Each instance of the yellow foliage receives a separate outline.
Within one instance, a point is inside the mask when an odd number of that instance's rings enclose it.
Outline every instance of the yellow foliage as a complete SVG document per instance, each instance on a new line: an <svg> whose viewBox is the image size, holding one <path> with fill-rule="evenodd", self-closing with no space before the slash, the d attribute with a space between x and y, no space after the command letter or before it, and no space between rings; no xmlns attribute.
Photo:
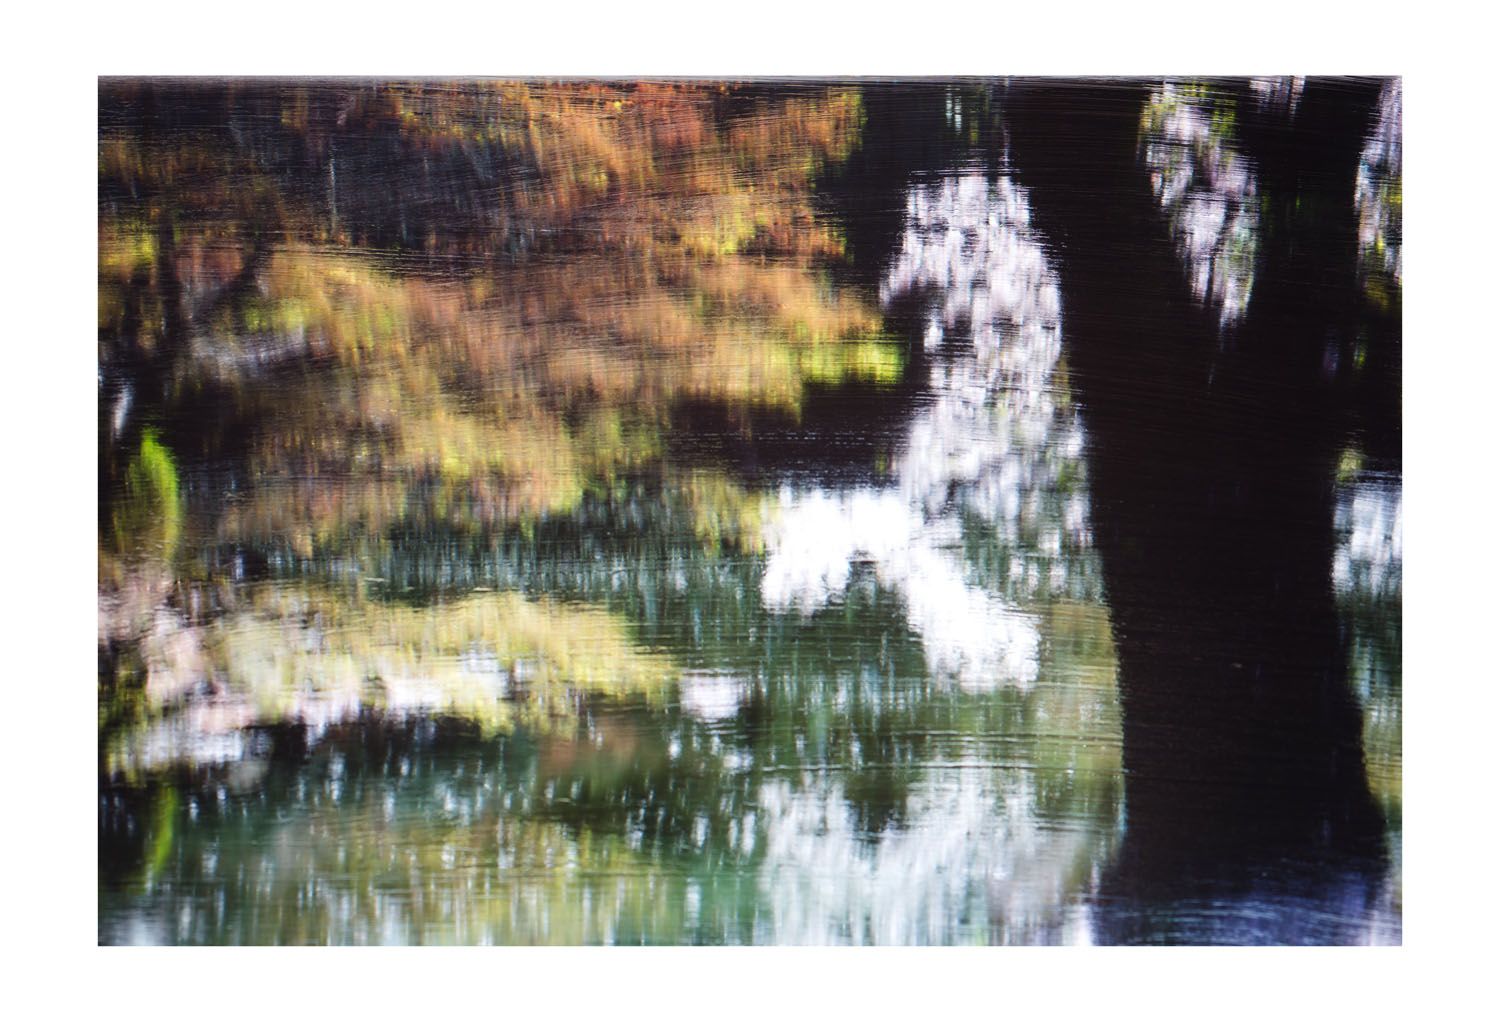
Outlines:
<svg viewBox="0 0 1500 1022"><path fill-rule="evenodd" d="M453 88L432 82L354 90L339 111L341 130L394 133L419 150L441 155L455 147L489 143L536 170L515 180L513 203L486 259L464 274L440 277L402 272L376 254L328 244L325 218L281 195L249 154L223 157L204 145L154 146L148 160L141 141L111 136L101 141L101 177L160 196L144 209L101 215L100 330L122 323L127 281L148 268L152 294L175 276L189 298L214 295L246 267L245 239L276 229L284 238L255 264L254 288L197 325L187 377L210 375L235 392L241 415L254 425L251 489L227 515L222 530L231 539L249 529L288 538L304 554L349 532L378 533L419 509L473 522L514 520L571 508L589 487L660 458L662 428L674 404L689 399L798 413L806 386L851 379L891 383L901 374L900 348L881 340L882 317L864 299L832 287L821 264L842 255L842 240L815 216L809 199L814 173L853 148L862 114L857 92L833 89L729 107L725 88L692 84L566 85L511 82ZM282 98L281 123L316 148L332 126L314 117L307 97L294 87ZM504 232L519 226L540 240L530 259L503 258ZM262 383L259 366L292 358L306 361L303 374ZM154 240L166 221L175 240L167 253Z"/></svg>
<svg viewBox="0 0 1500 1022"><path fill-rule="evenodd" d="M192 756L205 739L257 726L298 722L320 728L353 721L366 712L458 716L493 734L521 724L546 732L574 719L582 696L666 698L679 670L666 656L637 647L620 618L599 609L507 593L487 593L423 608L379 602L361 594L311 586L271 585L248 589L249 602L205 625L195 627L170 615L159 615L140 642L148 717L118 737L105 765L112 772L134 774ZM181 748L160 748L175 722L192 740Z"/></svg>

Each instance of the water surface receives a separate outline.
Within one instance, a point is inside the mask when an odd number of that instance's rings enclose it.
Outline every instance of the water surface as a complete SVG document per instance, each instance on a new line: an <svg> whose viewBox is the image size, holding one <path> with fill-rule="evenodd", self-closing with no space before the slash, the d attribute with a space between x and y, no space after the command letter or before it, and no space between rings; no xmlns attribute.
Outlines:
<svg viewBox="0 0 1500 1022"><path fill-rule="evenodd" d="M836 83L101 82L99 131L99 939L101 943L1388 943L1401 941L1400 82L1265 79L1246 81Z"/></svg>

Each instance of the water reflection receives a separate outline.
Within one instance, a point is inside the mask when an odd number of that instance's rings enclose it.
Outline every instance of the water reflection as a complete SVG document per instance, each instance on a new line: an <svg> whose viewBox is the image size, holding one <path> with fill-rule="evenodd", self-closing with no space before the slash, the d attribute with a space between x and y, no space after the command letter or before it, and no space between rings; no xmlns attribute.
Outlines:
<svg viewBox="0 0 1500 1022"><path fill-rule="evenodd" d="M1377 478L1343 485L1336 506L1335 529L1341 539L1334 555L1333 579L1336 592L1346 597L1358 594L1370 598L1399 596L1401 588L1401 549L1402 494L1400 479Z"/></svg>
<svg viewBox="0 0 1500 1022"><path fill-rule="evenodd" d="M968 758L931 772L909 797L907 826L882 833L872 849L849 811L840 784L825 784L799 790L786 783L771 786L760 795L773 821L761 883L775 921L773 934L778 943L815 944L838 942L893 944L942 943L952 938L952 919L973 920L972 933L990 943L1021 944L1090 943L1088 919L1080 894L1089 890L1092 871L1111 851L1113 832L1065 825L1056 829L1038 825L1050 820L1028 771L991 772L982 760Z"/></svg>
<svg viewBox="0 0 1500 1022"><path fill-rule="evenodd" d="M1163 940L1399 939L1399 524L1399 477L1351 452L1330 507L1324 432L1295 416L1263 416L1258 341L1313 328L1275 313L1297 275L1265 272L1248 315L1253 268L1279 253L1254 219L1261 190L1220 96L1178 85L1132 91L1115 160L1030 159L1021 89L669 84L103 83L100 96L99 939L107 943L1070 943ZM1372 909L1369 878L1386 860L1345 856L1344 832L1367 836L1349 780L1371 787L1394 835L1395 881ZM1345 740L1331 678L1347 667L1365 717L1365 772L1323 769ZM1324 108L1317 82L1249 86L1298 125ZM1193 301L1240 331L1237 350L1202 345ZM1226 390L1198 393L1210 357ZM1151 360L1140 347L1123 325L1161 339ZM1044 118L1077 146L1076 120Z"/></svg>
<svg viewBox="0 0 1500 1022"><path fill-rule="evenodd" d="M349 593L297 585L275 584L240 588L220 595L234 604L199 627L167 607L157 610L136 651L144 677L140 691L146 716L141 726L120 731L105 753L103 766L109 773L135 777L175 764L196 767L246 758L267 750L249 734L255 729L284 724L300 726L304 744L316 745L330 728L376 713L395 719L441 715L471 720L487 733L512 730L518 723L546 731L576 714L579 694L648 694L660 699L675 672L668 660L635 648L619 621L600 611L526 600L514 594L478 595L428 609L393 606Z"/></svg>
<svg viewBox="0 0 1500 1022"><path fill-rule="evenodd" d="M847 813L838 780L776 790L768 874L778 921L796 941L930 942L940 938L944 918L988 917L989 939L1010 942L1087 942L1086 895L1118 839L1117 720L1113 697L1113 656L1089 548L1082 429L1057 370L1062 350L1059 288L1039 239L1030 229L1027 197L1007 176L992 182L982 171L960 171L910 188L905 233L881 288L884 305L916 298L922 307L923 343L934 357L926 395L895 458L889 486L783 492L767 533L762 599L772 609L810 614L842 602L861 571L901 600L908 626L920 637L929 674L966 692L1032 691L1042 678L1065 691L1083 679L1061 675L1042 651L1067 641L1059 621L1092 619L1102 631L1094 693L1058 706L1059 692L1036 693L1037 712L1090 750L1088 768L1064 782L1082 801L1075 816L1047 809L1056 785L1023 760L1004 770L973 756L929 764L908 800L904 828L879 834L871 848Z"/></svg>
<svg viewBox="0 0 1500 1022"><path fill-rule="evenodd" d="M1245 317L1254 283L1260 232L1256 177L1252 163L1232 147L1234 116L1232 101L1199 88L1167 82L1152 94L1141 120L1141 154L1150 172L1152 188L1166 215L1194 297L1217 313L1221 327L1233 326ZM1289 85L1286 102L1294 109L1296 101Z"/></svg>
<svg viewBox="0 0 1500 1022"><path fill-rule="evenodd" d="M944 943L1084 939L1086 897L1115 838L1120 807L1107 620L1094 608L1057 609L1048 666L1061 683L1027 697L982 701L930 687L918 652L872 646L857 666L805 660L838 633L826 628L768 659L761 679L718 679L736 698L707 706L698 680L691 681L680 710L594 706L572 731L494 738L454 718L362 716L327 729L313 750L278 732L258 737L267 753L249 766L198 772L187 785L159 788L154 799L120 787L102 793L101 823L114 868L129 871L101 889L102 939L190 942L579 942ZM870 606L865 614L885 619L894 609Z"/></svg>
<svg viewBox="0 0 1500 1022"><path fill-rule="evenodd" d="M1355 189L1361 267L1367 278L1366 291L1378 300L1389 301L1388 288L1399 299L1401 282L1402 206L1402 88L1400 78L1385 84L1380 95L1378 119L1361 155Z"/></svg>
<svg viewBox="0 0 1500 1022"><path fill-rule="evenodd" d="M1250 90L1258 108L1276 113L1290 120L1295 117L1306 81L1305 76L1260 76L1249 79Z"/></svg>
<svg viewBox="0 0 1500 1022"><path fill-rule="evenodd" d="M1399 367L1383 344L1388 334L1359 324L1351 180L1377 84L1307 81L1293 124L1278 117L1249 117L1254 131L1239 131L1232 88L1106 82L1078 90L1014 89L1009 110L1012 160L1031 197L1034 223L1050 237L1063 238L1056 264L1066 307L1069 375L1088 431L1092 529L1107 583L1116 641L1127 811L1124 838L1100 885L1092 919L1099 939L1112 942L1347 943L1400 940L1400 909L1390 901L1390 822L1372 796L1368 760L1360 702L1349 688L1344 629L1330 576L1335 560L1333 471L1352 432L1385 446L1390 420L1362 414L1380 403L1374 387L1355 401L1320 372L1320 345L1363 328L1371 342L1365 377L1383 388ZM1268 226L1248 225L1255 242L1254 300L1234 326L1234 344L1212 344L1222 325L1197 314L1202 293L1183 283L1184 247L1170 182L1191 194L1214 180L1186 163L1200 152L1255 197ZM1147 180L1158 142L1179 165L1158 161L1161 178ZM1237 201L1223 195L1227 221Z"/></svg>
<svg viewBox="0 0 1500 1022"><path fill-rule="evenodd" d="M900 358L880 337L880 317L854 294L827 286L822 267L842 252L838 233L813 215L808 195L819 167L848 153L859 119L859 95L834 89L746 100L735 106L715 87L545 87L504 84L447 91L413 87L105 86L100 145L100 352L113 435L130 419L163 412L141 395L165 390L174 412L204 390L234 413L220 416L218 444L245 448L232 509L219 526L224 541L285 544L296 557L333 553L433 515L477 527L572 508L584 492L657 460L668 410L689 398L796 412L807 384L853 378L890 381ZM391 171L428 183L393 204L372 198ZM337 216L325 168L346 198ZM482 212L457 196L489 196ZM435 217L432 208L451 196L454 210ZM422 222L419 235L390 223Z"/></svg>
<svg viewBox="0 0 1500 1022"><path fill-rule="evenodd" d="M1034 621L1016 603L1050 596L1097 597L1085 559L1088 537L1082 430L1065 389L1053 383L1061 350L1060 295L1038 239L1031 233L1025 196L1006 177L991 185L982 172L966 172L913 188L907 204L907 231L881 290L887 305L918 291L926 294L924 345L937 353L962 324L969 342L935 359L929 380L930 396L914 419L894 463L894 485L839 493L784 491L766 542L768 561L761 593L768 606L810 612L840 597L856 564L871 567L879 583L901 593L912 625L923 637L932 671L974 689L1010 684L1024 689L1036 680L1039 637ZM967 565L966 545L993 551L978 572Z"/></svg>
<svg viewBox="0 0 1500 1022"><path fill-rule="evenodd" d="M1363 712L1365 763L1371 790L1388 818L1399 821L1402 802L1402 483L1399 471L1383 465L1366 465L1356 449L1346 454L1346 473L1339 486L1333 523L1337 540L1332 570L1333 583L1347 637L1350 684ZM1394 868L1391 876L1399 903L1401 842L1399 829L1392 833Z"/></svg>

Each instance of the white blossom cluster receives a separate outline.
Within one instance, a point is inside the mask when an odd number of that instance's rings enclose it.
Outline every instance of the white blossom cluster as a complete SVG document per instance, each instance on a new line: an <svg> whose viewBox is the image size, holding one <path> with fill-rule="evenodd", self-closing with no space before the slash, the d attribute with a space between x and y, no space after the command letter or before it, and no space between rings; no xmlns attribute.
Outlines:
<svg viewBox="0 0 1500 1022"><path fill-rule="evenodd" d="M1402 278L1402 231L1401 208L1402 152L1402 83L1397 78L1382 90L1378 122L1363 151L1356 178L1355 205L1358 217L1358 234L1361 265L1366 268L1378 267L1399 286Z"/></svg>
<svg viewBox="0 0 1500 1022"><path fill-rule="evenodd" d="M1221 329L1231 327L1243 319L1249 306L1258 254L1260 224L1257 182L1252 163L1229 146L1226 126L1216 126L1212 111L1169 82L1150 98L1143 123L1142 157L1148 169L1154 193L1166 216L1194 298L1218 311Z"/></svg>
<svg viewBox="0 0 1500 1022"><path fill-rule="evenodd" d="M813 612L842 596L856 564L869 565L879 583L903 596L910 626L923 640L931 670L969 689L1030 685L1037 678L1040 640L1035 619L1015 606L1014 597L1038 595L1067 583L1067 555L1090 547L1086 496L1081 483L1085 439L1080 421L1054 380L1062 349L1060 291L1041 240L1031 228L1026 194L1006 177L992 183L979 171L968 171L914 186L908 198L905 240L881 288L884 305L915 293L928 303L927 345L933 356L929 396L909 427L889 486L783 492L766 534L768 556L761 599L771 609ZM975 579L962 554L964 516L980 519L1010 555L1011 577L1002 588ZM953 355L946 340L963 332L971 341Z"/></svg>

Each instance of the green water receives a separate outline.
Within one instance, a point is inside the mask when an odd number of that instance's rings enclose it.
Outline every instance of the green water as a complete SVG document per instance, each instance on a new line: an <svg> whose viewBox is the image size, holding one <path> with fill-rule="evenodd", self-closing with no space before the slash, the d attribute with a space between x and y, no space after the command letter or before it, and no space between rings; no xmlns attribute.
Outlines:
<svg viewBox="0 0 1500 1022"><path fill-rule="evenodd" d="M1325 483L1286 545L1201 498L1194 470L1169 485L1190 511L1183 549L1231 550L1274 541L1318 614L1295 636L1214 603L1263 583L1211 565L1189 583L1153 548L1159 493L1119 482L1158 426L1117 416L1092 334L1069 317L1087 277L1047 234L1045 186L1006 165L1006 90L816 84L789 87L103 82L100 88L99 942L104 943L1065 943L1175 941L1400 942L1400 469L1375 426L1304 429ZM1307 782L1315 798L1242 790L1239 772L1203 777L1251 807L1236 824L1279 835L1226 853L1233 826L1183 808L1184 843L1154 806L1149 702L1201 668L1208 679L1168 744L1211 749L1236 727L1216 686L1265 666L1266 700L1316 674L1349 705L1361 778ZM1243 194L1206 248L1191 203L1213 198L1170 149L1144 152L1119 172L1163 218L1139 228L1180 261L1162 280L1205 335L1275 322L1287 297L1253 275L1277 243ZM1223 117L1185 144L1219 188L1254 189L1255 161L1228 153ZM1389 316L1390 265L1385 244L1358 269L1366 317ZM1379 818L1346 843L1300 836L1324 817L1359 818L1368 803ZM1161 133L1197 101L1151 93L1140 131ZM1253 457L1234 485L1283 492ZM1249 763L1302 754L1247 738ZM1334 715L1309 746L1349 744ZM1130 594L1175 588L1191 611ZM1158 850L1197 843L1186 866Z"/></svg>

